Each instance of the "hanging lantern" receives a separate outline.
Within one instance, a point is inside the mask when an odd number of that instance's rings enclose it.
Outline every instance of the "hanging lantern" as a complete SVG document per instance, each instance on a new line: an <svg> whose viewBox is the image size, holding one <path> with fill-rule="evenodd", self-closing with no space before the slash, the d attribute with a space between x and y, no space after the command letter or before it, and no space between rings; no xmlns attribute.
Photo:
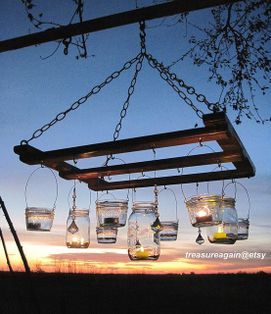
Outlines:
<svg viewBox="0 0 271 314"><path fill-rule="evenodd" d="M249 229L249 219L245 218L246 219L242 218L239 218L238 221L238 239L236 240L244 240L248 239Z"/></svg>
<svg viewBox="0 0 271 314"><path fill-rule="evenodd" d="M26 223L26 227L28 231L50 231L52 227L54 216L54 209L41 208L31 207L27 207L25 210Z"/></svg>
<svg viewBox="0 0 271 314"><path fill-rule="evenodd" d="M98 226L101 227L121 227L125 226L127 218L128 204L128 200L97 200L96 203L96 210Z"/></svg>
<svg viewBox="0 0 271 314"><path fill-rule="evenodd" d="M221 223L221 216L219 215L219 211L221 200L221 196L217 195L200 195L192 197L185 202L189 213L190 219L192 226L197 227L204 227L216 225Z"/></svg>
<svg viewBox="0 0 271 314"><path fill-rule="evenodd" d="M118 228L114 227L96 227L97 241L98 243L107 244L112 244L116 243L117 238Z"/></svg>
<svg viewBox="0 0 271 314"><path fill-rule="evenodd" d="M89 210L83 209L72 209L69 213L66 226L67 226L66 233L66 244L68 248L87 248L89 247L90 237L89 231L90 227Z"/></svg>
<svg viewBox="0 0 271 314"><path fill-rule="evenodd" d="M213 243L228 244L233 244L236 242L238 235L238 220L237 213L235 207L235 199L228 197L221 198L221 203L219 211L220 211L220 216L222 220L221 224L211 227L207 229L207 233L209 242Z"/></svg>
<svg viewBox="0 0 271 314"><path fill-rule="evenodd" d="M162 221L162 229L160 233L160 241L175 241L177 240L178 228L178 221Z"/></svg>
<svg viewBox="0 0 271 314"><path fill-rule="evenodd" d="M162 220L161 223L162 227L160 233L160 241L176 241L177 239L179 221L178 220L177 200L177 199L175 194L173 190L166 187L164 187L159 193L159 197L163 191L167 191L171 192L174 197L175 205L173 208L167 208L167 211L170 212L174 209L174 219L173 216L171 220Z"/></svg>
<svg viewBox="0 0 271 314"><path fill-rule="evenodd" d="M56 177L53 171L50 169L42 166L33 171L29 177L28 178L25 187L25 200L26 206L25 210L26 228L29 231L50 231L52 227L55 214L55 209L58 196L58 185ZM33 175L40 169L48 169L52 174L55 180L56 186L56 196L52 207L51 208L41 207L29 207L28 202L28 197L27 193L29 182Z"/></svg>
<svg viewBox="0 0 271 314"><path fill-rule="evenodd" d="M250 196L248 191L244 185L238 182L235 181L237 180L233 180L233 181L229 183L225 186L223 190L223 194L225 194L226 189L230 186L233 185L234 187L234 199L236 203L237 197L237 186L241 187L244 191L245 192L248 203L248 206L243 205L246 209L247 212L246 217L247 218L242 217L238 218L238 236L237 240L244 240L248 239L249 231L249 222L251 205ZM243 201L242 204L245 204Z"/></svg>
<svg viewBox="0 0 271 314"><path fill-rule="evenodd" d="M157 260L160 255L160 239L159 230L152 228L153 223L157 220L156 212L155 203L151 202L136 202L133 204L132 211L133 211L129 218L128 229L128 255L131 260Z"/></svg>

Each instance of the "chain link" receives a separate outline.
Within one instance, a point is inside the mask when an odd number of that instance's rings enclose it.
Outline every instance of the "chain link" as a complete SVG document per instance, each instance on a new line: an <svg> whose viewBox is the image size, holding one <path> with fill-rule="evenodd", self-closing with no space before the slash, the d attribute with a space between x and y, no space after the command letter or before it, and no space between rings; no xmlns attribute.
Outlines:
<svg viewBox="0 0 271 314"><path fill-rule="evenodd" d="M144 56L146 53L146 38L145 25L145 21L140 21L140 40L141 48L141 52Z"/></svg>
<svg viewBox="0 0 271 314"><path fill-rule="evenodd" d="M134 92L135 85L137 81L137 78L138 74L142 67L142 63L144 59L144 55L141 55L141 56L136 65L136 70L132 79L130 85L128 89L128 95L123 105L122 109L120 113L120 119L115 128L115 130L113 136L113 140L115 141L119 138L121 127L122 129L122 124L123 120L126 116L128 108L129 108L130 100L131 97Z"/></svg>
<svg viewBox="0 0 271 314"><path fill-rule="evenodd" d="M120 117L119 121L116 126L113 135L113 141L116 141L119 137L122 126L123 119L126 117L130 102L130 99L134 92L135 84L136 86L137 78L138 74L142 68L142 64L144 59L146 55L146 40L145 25L145 21L140 21L139 26L140 24L140 43L141 47L140 54L138 60L136 64L136 68L135 72L128 89L128 95L123 105L122 109L120 113ZM104 166L107 166L109 161L113 158L112 154L107 156Z"/></svg>
<svg viewBox="0 0 271 314"><path fill-rule="evenodd" d="M147 54L147 58L149 63L152 67L157 69L160 73L161 78L165 80L179 95L184 101L196 111L197 115L202 117L203 113L202 111L197 108L187 96L185 93L180 90L176 84L174 84L174 81L178 83L179 87L180 87L186 90L187 94L196 96L196 100L200 103L204 103L210 111L215 112L217 112L221 110L221 106L218 102L216 103L212 103L207 100L206 96L200 93L197 93L194 87L192 86L187 85L182 79L178 78L176 74L169 71L169 69L163 65L164 64L158 62L151 54Z"/></svg>
<svg viewBox="0 0 271 314"><path fill-rule="evenodd" d="M139 60L136 65L136 70L134 75L131 81L130 85L128 89L128 95L123 105L122 109L120 113L120 117L119 121L116 126L113 135L113 141L115 141L119 138L120 132L122 128L122 123L124 118L126 117L127 113L130 103L130 99L134 92L134 90L137 80L138 73L139 73L142 67L142 64L144 59L144 55L142 54L140 59ZM108 155L105 163L104 166L107 166L110 159L114 159L112 155Z"/></svg>
<svg viewBox="0 0 271 314"><path fill-rule="evenodd" d="M220 111L221 107L219 103L212 103L207 100L206 96L200 93L197 93L197 92L194 87L187 85L182 79L178 78L176 74L175 73L171 73L168 68L164 67L164 71L167 72L171 80L176 81L179 85L182 88L186 89L188 94L190 95L194 95L196 96L196 100L201 103L204 103L210 111L215 112Z"/></svg>
<svg viewBox="0 0 271 314"><path fill-rule="evenodd" d="M89 93L76 101L66 110L57 114L55 118L48 123L47 123L40 128L34 131L34 132L31 137L27 140L23 140L19 143L22 145L28 144L31 141L40 137L45 132L50 128L57 123L61 121L66 117L68 113L77 109L84 103L88 100L88 98L100 92L100 90L111 82L115 79L119 77L121 73L129 69L135 62L139 63L139 62L142 58L142 53L139 53L136 57L128 61L124 64L120 70L114 72L109 76L100 84L93 87Z"/></svg>
<svg viewBox="0 0 271 314"><path fill-rule="evenodd" d="M144 58L146 54L146 43L145 45L146 40L145 25L145 21L140 21L139 26L140 24L140 41L141 49L140 54L138 60L136 64L136 68L135 72L128 89L128 95L123 105L122 109L120 113L120 119L115 128L115 130L113 134L113 140L115 141L119 138L121 127L122 129L122 122L123 120L126 116L129 105L130 99L134 91L135 85L137 81L137 77L142 67L142 65Z"/></svg>
<svg viewBox="0 0 271 314"><path fill-rule="evenodd" d="M162 79L168 83L179 96L180 98L184 100L186 104L192 108L194 110L198 117L202 119L203 115L204 114L202 110L198 109L193 103L191 99L182 91L179 88L174 82L170 75L170 72L165 68L163 64L159 63L152 55L148 53L146 56L147 60L151 67L157 69L159 72Z"/></svg>
<svg viewBox="0 0 271 314"><path fill-rule="evenodd" d="M128 70L136 61L136 70L128 89L128 95L123 105L120 115L120 119L115 128L113 135L113 140L116 141L119 137L122 126L123 119L125 118L129 107L129 102L134 90L138 74L142 67L143 60L146 57L150 66L158 70L162 79L168 83L171 87L187 105L191 107L202 120L202 118L204 113L194 105L192 101L181 88L186 90L187 94L196 96L196 100L201 103L204 103L210 111L215 112L219 111L222 107L217 103L210 103L203 94L197 93L194 87L188 85L181 79L179 79L175 73L171 73L167 67L160 63L150 54L146 52L146 44L145 21L140 21L140 41L141 49L139 54L134 58L125 63L120 70L115 71L102 82L101 84L94 86L88 94L80 98L76 101L66 110L57 114L55 118L38 129L34 131L31 137L27 140L23 140L19 143L23 145L27 144L31 141L40 137L45 132L58 122L63 121L69 112L76 110L92 96L100 92L102 88L109 84L115 79L119 77L122 72ZM106 165L112 157L112 155L107 156Z"/></svg>

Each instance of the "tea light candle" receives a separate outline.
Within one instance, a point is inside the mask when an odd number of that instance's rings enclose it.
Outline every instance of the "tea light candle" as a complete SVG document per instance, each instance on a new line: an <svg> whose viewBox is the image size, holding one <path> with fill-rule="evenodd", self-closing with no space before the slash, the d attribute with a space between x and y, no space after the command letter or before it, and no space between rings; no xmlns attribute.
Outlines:
<svg viewBox="0 0 271 314"><path fill-rule="evenodd" d="M196 213L196 221L197 223L208 222L212 221L212 215L210 214L208 209L205 208L200 210Z"/></svg>
<svg viewBox="0 0 271 314"><path fill-rule="evenodd" d="M207 222L211 222L212 220L212 215L206 215L204 216L197 216L196 218L196 222L198 223Z"/></svg>
<svg viewBox="0 0 271 314"><path fill-rule="evenodd" d="M147 258L149 257L149 253L145 250L144 251L144 247L142 246L138 249L137 249L136 253L136 257L141 258Z"/></svg>
<svg viewBox="0 0 271 314"><path fill-rule="evenodd" d="M227 234L224 232L217 232L215 233L214 233L213 237L215 240L222 239L226 239L227 238Z"/></svg>

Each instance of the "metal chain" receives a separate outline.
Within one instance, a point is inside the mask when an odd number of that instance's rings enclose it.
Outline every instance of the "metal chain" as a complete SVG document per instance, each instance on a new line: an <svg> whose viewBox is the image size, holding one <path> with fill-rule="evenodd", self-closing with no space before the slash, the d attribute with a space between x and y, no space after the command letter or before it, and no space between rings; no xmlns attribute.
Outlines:
<svg viewBox="0 0 271 314"><path fill-rule="evenodd" d="M136 68L135 72L128 89L128 95L123 105L122 109L120 113L120 117L119 121L116 126L113 135L113 140L116 141L119 137L122 126L123 119L126 117L127 113L130 103L130 99L134 92L135 84L136 86L137 78L138 74L142 68L142 64L146 54L146 44L145 46L146 39L145 26L145 22L141 20L140 25L140 42L141 48L140 55L136 64ZM113 157L112 155L108 155L105 163L104 166L107 166L110 159L114 158Z"/></svg>
<svg viewBox="0 0 271 314"><path fill-rule="evenodd" d="M180 98L184 100L186 104L190 106L196 113L198 117L202 119L203 115L204 114L202 110L198 109L193 103L191 99L182 91L179 88L172 80L170 77L169 71L165 71L165 67L155 59L152 55L148 53L146 56L147 60L151 67L157 69L159 72L162 79L168 83L179 96Z"/></svg>
<svg viewBox="0 0 271 314"><path fill-rule="evenodd" d="M191 106L192 102L193 101L188 100L188 102L186 101L188 98L185 94L185 93L179 90L177 86L173 82L173 81L177 82L180 87L186 90L189 95L194 95L196 96L196 100L200 103L204 103L210 111L215 112L217 112L221 110L221 106L218 102L216 103L212 103L207 100L206 96L202 94L197 92L193 86L190 86L185 83L183 79L178 78L176 74L169 71L169 69L163 65L164 64L158 62L151 54L148 54L147 57L148 60L150 65L154 68L158 69L160 73L160 76L165 80L169 80L173 83L172 84L168 82L174 90L178 93L181 98L183 98L186 103ZM198 110L200 109L195 110L196 107L194 106L194 110L198 113L202 110Z"/></svg>
<svg viewBox="0 0 271 314"><path fill-rule="evenodd" d="M179 85L182 88L186 89L188 94L190 95L194 95L196 96L196 100L201 103L204 103L210 111L215 112L216 112L220 111L220 107L221 107L219 103L212 103L207 100L206 96L200 93L197 93L197 92L193 86L190 86L186 84L183 80L183 79L178 78L176 74L171 72L170 72L168 68L164 67L164 71L167 72L171 80L176 81Z"/></svg>
<svg viewBox="0 0 271 314"><path fill-rule="evenodd" d="M113 140L115 141L119 138L121 127L122 129L122 124L123 120L126 116L128 108L129 108L130 100L131 97L134 92L135 85L137 81L137 77L142 67L142 63L144 59L144 55L142 54L136 65L136 70L132 79L130 85L128 89L128 95L123 105L122 109L120 113L120 119L115 128L115 130L113 134Z"/></svg>
<svg viewBox="0 0 271 314"><path fill-rule="evenodd" d="M77 109L84 103L88 100L88 98L95 94L99 93L101 89L107 85L112 81L120 76L121 73L129 69L135 62L140 60L142 57L142 53L139 53L137 56L130 60L125 63L120 70L115 71L109 76L100 84L93 87L89 93L77 100L66 110L57 114L55 118L51 121L35 131L34 132L31 137L27 140L23 140L19 143L22 145L28 144L31 141L40 137L45 132L50 128L57 123L61 121L66 117L68 113Z"/></svg>
<svg viewBox="0 0 271 314"><path fill-rule="evenodd" d="M138 60L136 64L136 70L132 79L130 85L128 89L128 95L123 105L122 109L120 113L120 119L115 128L115 130L113 134L113 140L116 141L119 137L120 131L122 127L122 122L126 115L129 107L129 102L131 97L134 92L135 85L137 81L137 78L138 74L142 68L142 64L145 56L146 54L146 49L145 40L146 36L145 29L145 22L141 20L140 25L140 39L141 49L140 54Z"/></svg>
<svg viewBox="0 0 271 314"><path fill-rule="evenodd" d="M140 21L140 40L141 48L141 52L144 56L146 53L146 38L145 25L145 21Z"/></svg>

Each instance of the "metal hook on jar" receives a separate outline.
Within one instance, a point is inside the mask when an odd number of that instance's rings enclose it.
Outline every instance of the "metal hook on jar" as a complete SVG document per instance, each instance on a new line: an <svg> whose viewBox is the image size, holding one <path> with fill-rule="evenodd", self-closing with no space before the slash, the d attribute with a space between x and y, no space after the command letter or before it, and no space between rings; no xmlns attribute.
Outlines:
<svg viewBox="0 0 271 314"><path fill-rule="evenodd" d="M125 164L127 163L122 159L118 157L116 157L111 154L110 156L103 166L103 167L107 167L110 160L117 160L121 161L124 165ZM128 188L127 191L126 199L129 201L129 198L130 188ZM112 178L110 174L108 175L107 176L108 180L110 181ZM128 177L129 183L131 180L131 176L129 172Z"/></svg>
<svg viewBox="0 0 271 314"><path fill-rule="evenodd" d="M212 171L212 172L218 169L220 169L220 171L226 170L230 170L228 168L220 164L222 163L218 162L218 164ZM206 186L207 190L207 193L210 194L210 184L208 181ZM222 199L223 197L223 191L225 184L225 180L222 180L222 190L221 195L222 193Z"/></svg>
<svg viewBox="0 0 271 314"><path fill-rule="evenodd" d="M171 192L174 198L175 204L175 217L177 222L179 221L178 216L178 204L176 195L174 191L170 188L169 188L165 185L164 184L164 188L163 188L159 191L158 196L164 191L168 191Z"/></svg>
<svg viewBox="0 0 271 314"><path fill-rule="evenodd" d="M56 193L52 209L55 211L57 199L58 199L59 190L58 189L58 183L57 178L55 174L52 169L51 169L47 167L41 163L40 167L39 167L32 172L29 176L26 182L24 191L24 195L26 207L27 208L29 207L28 202L27 193L30 180L36 172L40 170L41 169L46 169L50 171L50 172L53 176L55 181L56 189Z"/></svg>
<svg viewBox="0 0 271 314"><path fill-rule="evenodd" d="M202 138L199 138L199 144L191 149L190 149L186 155L186 156L190 156L192 152L198 149L200 149L204 147L208 149L213 153L215 153L215 150L211 147L208 145L202 143ZM183 188L183 184L180 185L182 195L183 195L185 202L187 201L187 197L186 196ZM177 169L181 176L182 174L183 176L183 172L184 168L181 169L181 171L178 167ZM197 181L196 185L197 191L196 191L198 195L198 190L199 184Z"/></svg>
<svg viewBox="0 0 271 314"><path fill-rule="evenodd" d="M229 183L224 187L222 195L223 195L224 198L225 194L225 191L228 187L229 186L232 184L234 184L235 189L234 192L234 199L236 202L237 196L237 185L238 185L243 188L243 189L245 192L248 202L248 208L247 217L248 221L250 217L251 205L251 201L249 193L247 189L244 185L239 182L238 182L235 180L233 180L233 181Z"/></svg>

